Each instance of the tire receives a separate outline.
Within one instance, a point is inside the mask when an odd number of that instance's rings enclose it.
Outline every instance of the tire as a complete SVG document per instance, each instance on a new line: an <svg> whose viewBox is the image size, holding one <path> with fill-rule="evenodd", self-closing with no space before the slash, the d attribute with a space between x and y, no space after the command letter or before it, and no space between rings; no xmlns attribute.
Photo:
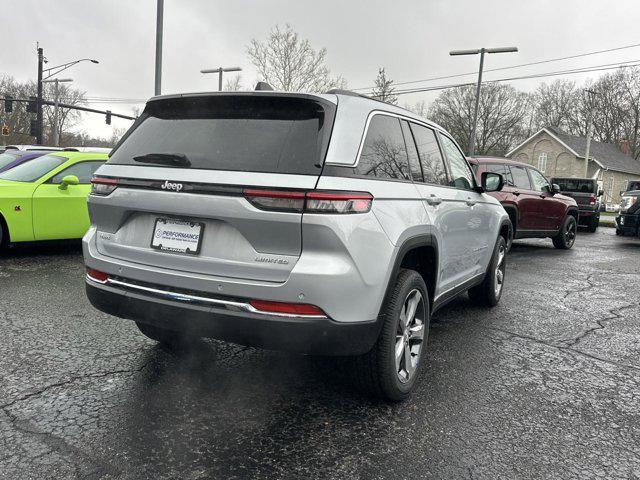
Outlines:
<svg viewBox="0 0 640 480"><path fill-rule="evenodd" d="M366 393L390 402L398 402L406 399L414 388L420 376L424 361L429 330L430 314L428 291L421 275L413 270L401 269L381 310L380 315L382 326L377 342L368 353L351 359L354 364L352 370L354 383ZM407 306L415 303L415 313L409 321L409 328L401 318L406 312ZM399 351L399 361L396 360L396 351Z"/></svg>
<svg viewBox="0 0 640 480"><path fill-rule="evenodd" d="M483 280L481 284L468 290L469 298L475 303L483 306L492 307L498 304L502 294L506 270L506 257L507 249L504 237L499 236L495 246L491 261L488 267Z"/></svg>
<svg viewBox="0 0 640 480"><path fill-rule="evenodd" d="M619 236L623 235L623 231L619 229L616 229L616 235Z"/></svg>
<svg viewBox="0 0 640 480"><path fill-rule="evenodd" d="M6 225L1 216L0 217L0 251L5 250L8 245L9 241L9 237Z"/></svg>
<svg viewBox="0 0 640 480"><path fill-rule="evenodd" d="M564 220L562 224L561 228L558 234L554 237L552 239L554 246L559 249L570 249L574 244L577 231L577 224L575 219L572 215L567 215Z"/></svg>
<svg viewBox="0 0 640 480"><path fill-rule="evenodd" d="M152 325L136 321L135 323L142 334L149 338L158 342L162 345L172 350L182 350L189 346L194 341L194 337L191 337L182 332L166 329Z"/></svg>
<svg viewBox="0 0 640 480"><path fill-rule="evenodd" d="M597 216L594 215L590 220L588 227L588 231L592 233L596 232L599 225L599 215Z"/></svg>

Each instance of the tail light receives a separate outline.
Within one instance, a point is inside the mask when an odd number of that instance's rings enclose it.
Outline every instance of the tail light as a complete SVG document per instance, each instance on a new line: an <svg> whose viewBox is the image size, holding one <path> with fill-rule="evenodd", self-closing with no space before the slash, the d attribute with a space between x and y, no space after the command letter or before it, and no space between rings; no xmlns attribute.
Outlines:
<svg viewBox="0 0 640 480"><path fill-rule="evenodd" d="M363 213L370 211L373 199L372 194L365 192L319 191L311 191L307 192L301 191L272 190L252 189L244 189L243 194L248 201L258 208L269 210L314 213L346 214Z"/></svg>
<svg viewBox="0 0 640 480"><path fill-rule="evenodd" d="M319 307L309 304L289 303L259 300L252 300L249 302L252 307L261 312L280 314L301 315L319 316L326 317L326 315Z"/></svg>
<svg viewBox="0 0 640 480"><path fill-rule="evenodd" d="M105 283L108 279L108 274L92 268L87 268L86 270L86 274L88 278L96 282L101 283Z"/></svg>
<svg viewBox="0 0 640 480"><path fill-rule="evenodd" d="M92 187L90 192L95 195L105 196L110 194L116 189L118 184L118 180L116 179L100 177L93 177L91 180Z"/></svg>
<svg viewBox="0 0 640 480"><path fill-rule="evenodd" d="M591 205L595 205L596 201L596 197L595 195L591 195L589 198L589 204Z"/></svg>

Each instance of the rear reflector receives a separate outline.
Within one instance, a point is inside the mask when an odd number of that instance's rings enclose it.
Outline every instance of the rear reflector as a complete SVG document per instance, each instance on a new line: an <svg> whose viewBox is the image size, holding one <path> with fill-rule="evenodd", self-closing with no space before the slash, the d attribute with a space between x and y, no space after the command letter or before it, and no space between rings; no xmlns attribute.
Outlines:
<svg viewBox="0 0 640 480"><path fill-rule="evenodd" d="M248 201L258 208L270 210L296 212L344 214L355 213L365 213L370 211L373 199L372 194L365 192L321 191L297 191L254 189L244 189L243 194Z"/></svg>
<svg viewBox="0 0 640 480"><path fill-rule="evenodd" d="M92 186L91 193L95 195L101 195L103 196L108 195L114 191L117 187L118 183L117 179L98 177L92 177L91 182Z"/></svg>
<svg viewBox="0 0 640 480"><path fill-rule="evenodd" d="M90 279L99 283L106 283L106 282L108 278L108 274L91 268L87 268L86 273L87 277L91 278Z"/></svg>
<svg viewBox="0 0 640 480"><path fill-rule="evenodd" d="M254 308L262 312L267 312L283 314L321 316L326 317L325 313L319 308L313 305L308 304L288 303L259 300L252 300L248 303Z"/></svg>

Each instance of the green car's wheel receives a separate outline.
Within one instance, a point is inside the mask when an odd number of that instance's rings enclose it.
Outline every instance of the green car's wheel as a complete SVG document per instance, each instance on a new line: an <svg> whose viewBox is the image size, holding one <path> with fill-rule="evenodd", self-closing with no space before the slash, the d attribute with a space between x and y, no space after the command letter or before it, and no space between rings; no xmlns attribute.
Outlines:
<svg viewBox="0 0 640 480"><path fill-rule="evenodd" d="M4 221L0 215L0 250L4 249L7 245L9 239L8 230Z"/></svg>

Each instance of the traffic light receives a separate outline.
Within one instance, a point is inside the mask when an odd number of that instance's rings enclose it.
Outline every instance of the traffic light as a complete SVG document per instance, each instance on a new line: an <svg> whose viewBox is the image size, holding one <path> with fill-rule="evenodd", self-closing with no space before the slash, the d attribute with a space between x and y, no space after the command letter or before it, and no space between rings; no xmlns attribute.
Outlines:
<svg viewBox="0 0 640 480"><path fill-rule="evenodd" d="M29 97L29 102L28 100L26 111L30 113L37 113L37 97Z"/></svg>
<svg viewBox="0 0 640 480"><path fill-rule="evenodd" d="M2 136L9 136L10 132L9 126L5 124L6 125L2 125Z"/></svg>
<svg viewBox="0 0 640 480"><path fill-rule="evenodd" d="M38 137L38 124L37 120L33 119L30 122L30 135L36 137Z"/></svg>
<svg viewBox="0 0 640 480"><path fill-rule="evenodd" d="M111 111L109 110L106 111L106 116L105 120L107 125L111 125Z"/></svg>
<svg viewBox="0 0 640 480"><path fill-rule="evenodd" d="M11 96L5 96L4 103L4 109L6 113L11 113L13 110L13 100Z"/></svg>

